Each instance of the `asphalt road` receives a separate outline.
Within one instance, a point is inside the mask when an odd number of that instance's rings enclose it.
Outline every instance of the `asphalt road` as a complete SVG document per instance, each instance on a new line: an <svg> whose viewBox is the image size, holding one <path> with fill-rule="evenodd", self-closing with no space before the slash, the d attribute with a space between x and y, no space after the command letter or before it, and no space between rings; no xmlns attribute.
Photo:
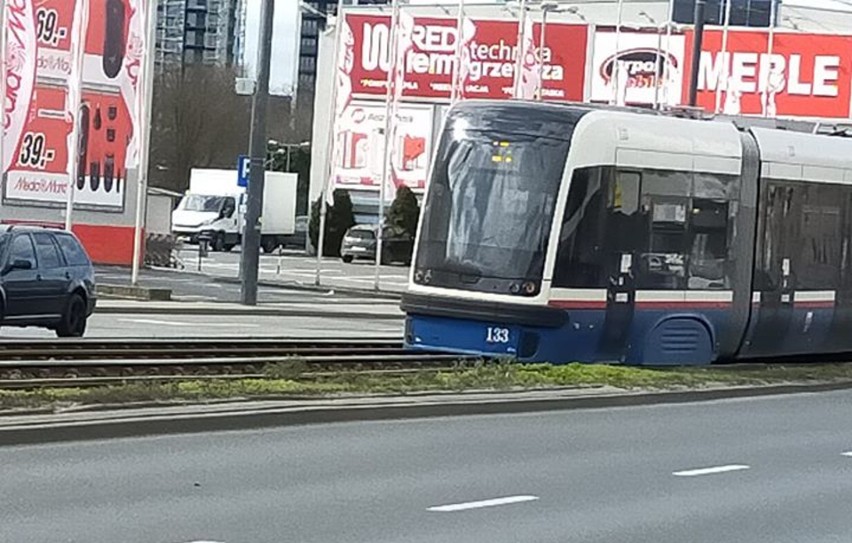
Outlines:
<svg viewBox="0 0 852 543"><path fill-rule="evenodd" d="M394 543L457 542L589 542L593 543L846 542L852 533L852 457L843 455L852 449L852 391L705 403L515 415L309 426L258 431L2 448L3 472L0 500L0 542L173 543L207 540L227 543L334 542Z"/></svg>
<svg viewBox="0 0 852 543"><path fill-rule="evenodd" d="M279 280L314 285L316 258L307 256L297 251L287 251L281 256L260 254L260 279ZM336 258L324 258L322 266L322 282L323 286L365 289L372 289L374 285L375 267L372 261L358 261L347 264ZM239 277L239 249L235 248L231 253L209 253L208 257L202 259L201 272L216 276ZM409 268L398 265L380 266L380 285L383 290L398 292L404 290L407 285ZM186 271L198 271L198 247L189 245L179 253Z"/></svg>
<svg viewBox="0 0 852 543"><path fill-rule="evenodd" d="M403 325L401 320L339 318L332 315L325 317L237 315L229 315L224 310L222 314L197 315L145 314L95 314L89 319L86 338L170 338L227 337L359 337L380 336L384 337L403 336ZM57 339L53 332L44 329L3 327L0 331L0 338Z"/></svg>

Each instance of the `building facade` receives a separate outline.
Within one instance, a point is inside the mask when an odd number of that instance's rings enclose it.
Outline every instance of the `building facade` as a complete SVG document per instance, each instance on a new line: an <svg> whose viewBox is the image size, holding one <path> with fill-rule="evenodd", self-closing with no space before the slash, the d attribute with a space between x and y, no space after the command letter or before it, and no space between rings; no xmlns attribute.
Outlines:
<svg viewBox="0 0 852 543"><path fill-rule="evenodd" d="M730 29L726 36L721 27L727 7L724 0L708 0L706 14L707 25L699 58L698 105L711 114L793 119L846 125L852 115L852 6L809 5L810 0L790 0L771 6L768 0L731 0ZM619 103L637 107L678 106L687 103L694 34L691 27L695 1L624 1L618 33L616 1L582 0L557 4L547 15L544 47L539 51L543 14L538 3L528 3L537 58L542 58L543 99L568 102ZM390 13L386 7L348 6L344 9L351 62L350 74L351 101L336 122L331 120L336 27L321 33L316 75L310 198L316 200L329 173L334 187L348 190L354 201L377 200L384 156L384 125ZM405 90L399 112L392 167L395 180L421 193L426 185L432 151L449 104L458 4L423 2L403 6L414 19L413 41L403 64ZM468 46L470 63L464 87L466 99L511 99L513 85L517 35L518 3L466 3L465 14L476 27ZM616 70L626 69L626 81L618 88ZM329 157L333 139L335 155Z"/></svg>
<svg viewBox="0 0 852 543"><path fill-rule="evenodd" d="M225 66L242 66L245 46L245 20L246 0L158 0L158 7L156 57L156 64L161 71L165 66L189 64L207 64Z"/></svg>

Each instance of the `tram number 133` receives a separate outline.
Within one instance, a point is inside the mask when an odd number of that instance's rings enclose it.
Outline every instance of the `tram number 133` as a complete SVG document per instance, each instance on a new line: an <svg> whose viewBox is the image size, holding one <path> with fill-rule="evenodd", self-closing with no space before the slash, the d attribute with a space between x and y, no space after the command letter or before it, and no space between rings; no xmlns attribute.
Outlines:
<svg viewBox="0 0 852 543"><path fill-rule="evenodd" d="M493 344L505 344L509 342L510 335L510 331L508 328L498 327L487 327L486 332L486 342Z"/></svg>

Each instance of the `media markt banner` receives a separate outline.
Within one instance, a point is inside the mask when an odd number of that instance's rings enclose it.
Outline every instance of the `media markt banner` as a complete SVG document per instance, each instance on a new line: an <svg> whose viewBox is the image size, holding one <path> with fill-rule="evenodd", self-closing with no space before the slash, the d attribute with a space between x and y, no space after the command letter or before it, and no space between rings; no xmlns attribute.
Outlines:
<svg viewBox="0 0 852 543"><path fill-rule="evenodd" d="M518 30L517 22L509 20L472 20L473 34L465 37L466 76L463 95L467 98L499 99L512 97L515 66L515 53ZM452 75L456 49L457 20L453 18L416 17L412 37L413 45L404 58L405 97L450 99ZM534 22L532 33L535 56L542 59L543 99L582 101L585 67L587 26L553 22L546 25L544 51L538 51L542 23ZM354 60L351 75L353 95L383 95L386 91L389 62L388 48L390 17L386 15L348 14L346 18L352 31Z"/></svg>
<svg viewBox="0 0 852 543"><path fill-rule="evenodd" d="M380 190L384 152L384 134L386 105L378 102L355 101L347 107L343 117L336 125L337 147L340 151L333 167L332 179L335 188ZM399 184L404 184L416 192L425 189L428 161L430 155L433 125L433 107L402 104L398 108L396 138L393 168Z"/></svg>
<svg viewBox="0 0 852 543"><path fill-rule="evenodd" d="M83 45L81 104L77 111L80 127L74 194L74 204L116 210L124 209L127 169L136 167L138 159L136 139L138 110L138 86L144 40L143 10L148 0L9 0L6 9L7 33L7 104L4 144L5 162L4 201L38 202L60 206L67 201L69 155L68 148L73 121L69 113L75 108L67 103L75 36L75 9L85 9L87 13ZM32 81L31 92L24 83L28 76ZM10 107L10 94L14 95L14 108Z"/></svg>

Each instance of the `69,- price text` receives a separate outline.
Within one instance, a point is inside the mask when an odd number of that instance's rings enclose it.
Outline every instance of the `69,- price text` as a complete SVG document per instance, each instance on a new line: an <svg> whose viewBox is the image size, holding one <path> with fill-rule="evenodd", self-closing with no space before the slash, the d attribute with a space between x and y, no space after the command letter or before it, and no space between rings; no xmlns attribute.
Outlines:
<svg viewBox="0 0 852 543"><path fill-rule="evenodd" d="M39 133L27 132L23 137L20 151L18 159L18 165L31 168L38 170L44 170L48 164L54 160L55 155L55 151L51 149L46 149L46 137L44 133Z"/></svg>
<svg viewBox="0 0 852 543"><path fill-rule="evenodd" d="M37 38L39 43L53 47L57 47L60 41L67 36L67 28L59 27L59 19L57 11L53 9L39 8L36 13L37 25Z"/></svg>

